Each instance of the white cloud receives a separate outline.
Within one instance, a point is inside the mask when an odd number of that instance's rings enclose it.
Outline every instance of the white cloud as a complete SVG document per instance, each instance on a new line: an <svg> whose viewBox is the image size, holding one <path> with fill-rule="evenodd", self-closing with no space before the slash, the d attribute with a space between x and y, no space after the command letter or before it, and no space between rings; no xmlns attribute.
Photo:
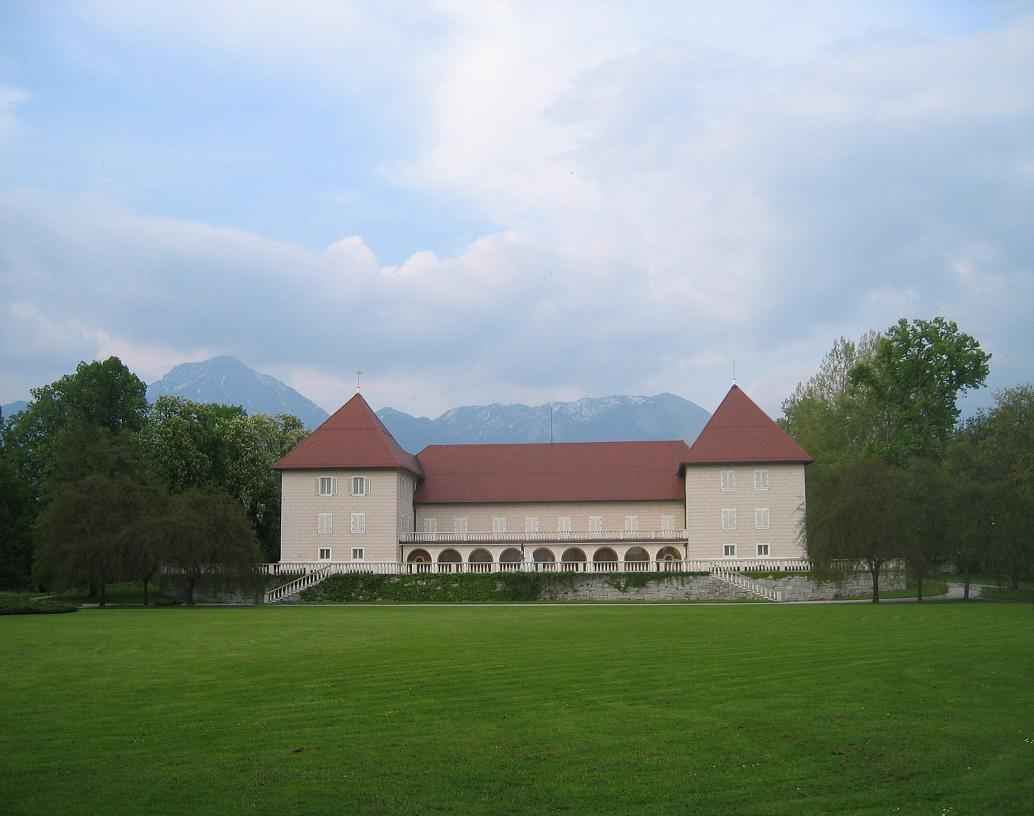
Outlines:
<svg viewBox="0 0 1034 816"><path fill-rule="evenodd" d="M1034 339L1023 304L1030 303L1033 249L1028 215L1034 208L1034 106L1028 77L1034 74L1034 17L1018 15L971 27L895 4L731 4L659 4L632 16L626 4L437 3L414 11L410 4L279 6L102 4L83 13L140 47L220 56L242 71L292 78L383 102L382 132L409 134L408 150L380 172L398 186L458 197L499 228L445 252L415 246L403 263L382 264L362 236L348 235L317 254L286 242L180 220L145 218L105 201L9 193L0 198L0 296L27 303L55 326L90 326L96 347L126 346L147 366L200 347L238 356L285 378L329 409L350 392L354 369L366 370L370 399L427 414L460 403L666 389L713 407L728 385L730 357L769 411L816 365L835 337L887 326L898 317L946 314L994 349ZM1022 376L1028 363L1012 363L1003 376Z"/></svg>

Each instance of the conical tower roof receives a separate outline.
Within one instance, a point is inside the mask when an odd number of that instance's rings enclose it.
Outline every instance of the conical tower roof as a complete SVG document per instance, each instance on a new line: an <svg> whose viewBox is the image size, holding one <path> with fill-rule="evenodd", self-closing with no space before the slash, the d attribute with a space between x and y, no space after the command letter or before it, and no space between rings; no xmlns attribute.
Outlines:
<svg viewBox="0 0 1034 816"><path fill-rule="evenodd" d="M738 463L808 463L814 460L737 386L733 385L692 446L683 465Z"/></svg>
<svg viewBox="0 0 1034 816"><path fill-rule="evenodd" d="M404 468L423 479L424 474L417 458L402 449L362 396L357 393L274 466L277 470L348 468L391 469Z"/></svg>

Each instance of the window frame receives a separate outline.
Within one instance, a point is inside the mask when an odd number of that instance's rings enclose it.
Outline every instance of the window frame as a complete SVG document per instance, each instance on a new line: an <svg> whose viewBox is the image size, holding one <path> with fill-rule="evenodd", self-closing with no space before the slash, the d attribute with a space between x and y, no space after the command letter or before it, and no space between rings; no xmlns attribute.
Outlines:
<svg viewBox="0 0 1034 816"><path fill-rule="evenodd" d="M675 515L663 515L661 518L661 530L665 532L673 532L675 529Z"/></svg>
<svg viewBox="0 0 1034 816"><path fill-rule="evenodd" d="M365 560L365 547L352 547L352 560Z"/></svg>
<svg viewBox="0 0 1034 816"><path fill-rule="evenodd" d="M640 530L639 521L639 515L624 515L624 532L637 532Z"/></svg>
<svg viewBox="0 0 1034 816"><path fill-rule="evenodd" d="M754 491L767 491L769 488L769 469L756 469L754 472Z"/></svg>
<svg viewBox="0 0 1034 816"><path fill-rule="evenodd" d="M336 495L336 477L332 476L318 476L317 481L316 490L317 496L324 497L328 497ZM326 481L330 489L327 491L323 491L324 483Z"/></svg>
<svg viewBox="0 0 1034 816"><path fill-rule="evenodd" d="M365 512L353 512L351 515L351 524L350 528L353 535L363 535L367 533L366 514Z"/></svg>
<svg viewBox="0 0 1034 816"><path fill-rule="evenodd" d="M770 557L770 544L766 543L757 543L756 546L756 557ZM764 548L764 552L761 552L762 548Z"/></svg>
<svg viewBox="0 0 1034 816"><path fill-rule="evenodd" d="M453 533L466 534L469 530L469 526L468 517L454 517L453 522Z"/></svg>
<svg viewBox="0 0 1034 816"><path fill-rule="evenodd" d="M332 547L318 547L318 556L317 560L324 561L332 561Z"/></svg>
<svg viewBox="0 0 1034 816"><path fill-rule="evenodd" d="M505 516L503 517L492 517L492 529L493 533L507 533L507 520Z"/></svg>
<svg viewBox="0 0 1034 816"><path fill-rule="evenodd" d="M437 517L425 517L423 520L423 532L428 533L438 533Z"/></svg>
<svg viewBox="0 0 1034 816"><path fill-rule="evenodd" d="M724 492L734 492L736 489L736 471L734 470L727 469L720 472L720 489Z"/></svg>
<svg viewBox="0 0 1034 816"><path fill-rule="evenodd" d="M723 544L723 558L736 558L736 544Z"/></svg>
<svg viewBox="0 0 1034 816"><path fill-rule="evenodd" d="M525 517L525 533L539 533L539 516L533 517Z"/></svg>
<svg viewBox="0 0 1034 816"><path fill-rule="evenodd" d="M329 535L333 534L333 513L327 512L322 513L317 513L317 535Z"/></svg>
<svg viewBox="0 0 1034 816"><path fill-rule="evenodd" d="M557 516L557 532L572 532L572 516Z"/></svg>
<svg viewBox="0 0 1034 816"><path fill-rule="evenodd" d="M594 532L603 532L603 517L598 515L595 516L591 515L588 517L589 527L589 531Z"/></svg>

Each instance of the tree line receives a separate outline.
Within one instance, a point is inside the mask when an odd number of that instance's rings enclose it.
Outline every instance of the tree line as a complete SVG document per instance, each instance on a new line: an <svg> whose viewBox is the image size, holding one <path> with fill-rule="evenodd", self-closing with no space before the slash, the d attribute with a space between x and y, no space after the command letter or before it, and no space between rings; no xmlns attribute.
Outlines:
<svg viewBox="0 0 1034 816"><path fill-rule="evenodd" d="M1034 575L1034 388L1029 384L997 391L993 405L960 423L959 396L986 384L990 359L976 340L940 316L932 320L901 320L883 332L869 332L856 341L841 337L822 361L818 373L797 388L784 403L781 424L815 458L807 477L808 503L801 531L809 556L821 571L832 571L840 560L864 562L873 579L873 602L879 602L879 574L890 559L902 558L922 600L924 578L950 564L963 576L967 599L971 575L993 575L1015 587Z"/></svg>
<svg viewBox="0 0 1034 816"><path fill-rule="evenodd" d="M104 584L135 579L143 583L147 603L147 585L164 565L181 573L188 604L200 584L239 583L254 576L254 564L279 558L280 484L272 465L308 435L300 420L292 416L250 416L241 408L161 396L153 405L146 402L146 384L115 357L79 364L75 372L32 391L32 400L24 410L2 421L0 434L0 587L61 589L74 586L87 588L104 604Z"/></svg>

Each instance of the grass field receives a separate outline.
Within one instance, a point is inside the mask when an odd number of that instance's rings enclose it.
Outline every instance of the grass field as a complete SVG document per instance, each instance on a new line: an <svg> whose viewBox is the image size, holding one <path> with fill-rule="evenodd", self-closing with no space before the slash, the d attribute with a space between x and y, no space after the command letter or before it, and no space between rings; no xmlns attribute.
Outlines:
<svg viewBox="0 0 1034 816"><path fill-rule="evenodd" d="M557 607L311 607L84 610L75 614L0 618L0 803L5 814L735 814L1030 814L1034 797L1034 615L1026 604L942 604Z"/></svg>

